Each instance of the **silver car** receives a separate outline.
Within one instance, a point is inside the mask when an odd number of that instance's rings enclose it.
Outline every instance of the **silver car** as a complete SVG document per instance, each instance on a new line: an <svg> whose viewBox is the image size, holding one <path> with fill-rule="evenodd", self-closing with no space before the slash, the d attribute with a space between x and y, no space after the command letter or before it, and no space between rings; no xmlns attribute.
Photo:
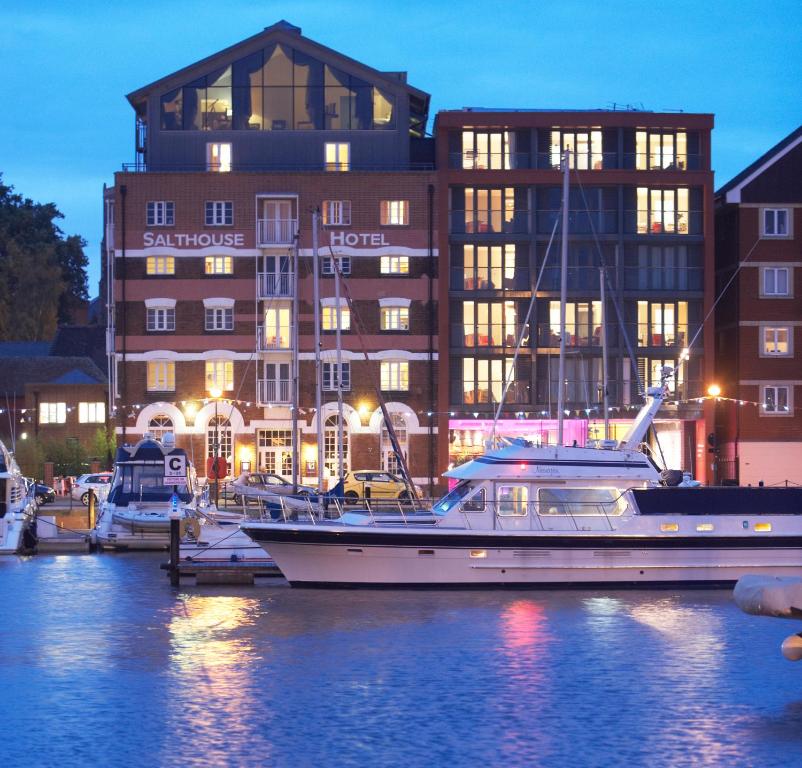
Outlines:
<svg viewBox="0 0 802 768"><path fill-rule="evenodd" d="M88 506L89 490L93 490L98 499L103 499L108 492L113 472L100 472L98 473L86 474L76 478L71 490L71 495L73 499L80 500L84 506Z"/></svg>

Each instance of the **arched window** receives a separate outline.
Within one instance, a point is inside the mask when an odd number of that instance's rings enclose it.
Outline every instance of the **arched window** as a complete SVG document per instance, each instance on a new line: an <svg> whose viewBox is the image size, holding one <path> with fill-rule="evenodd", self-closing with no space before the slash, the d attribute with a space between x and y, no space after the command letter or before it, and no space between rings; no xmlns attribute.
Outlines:
<svg viewBox="0 0 802 768"><path fill-rule="evenodd" d="M174 432L174 427L172 419L167 414L157 414L150 419L148 423L148 430L154 437L156 439L161 441L165 433Z"/></svg>
<svg viewBox="0 0 802 768"><path fill-rule="evenodd" d="M324 464L331 477L337 477L339 470L339 452L338 448L339 442L339 417L335 413L326 419L324 427ZM348 423L345 419L343 425L343 443L341 447L343 456L343 465L344 471L348 471L350 467L349 435Z"/></svg>
<svg viewBox="0 0 802 768"><path fill-rule="evenodd" d="M230 462L233 454L233 438L231 425L229 420L223 416L219 416L210 418L207 427L207 457L213 457L215 454L215 443L219 445L218 455L224 457Z"/></svg>
<svg viewBox="0 0 802 768"><path fill-rule="evenodd" d="M381 442L382 468L386 471L396 474L400 474L401 470L401 462L399 457L394 450L389 437L389 434L384 421L382 421ZM408 434L407 425L405 417L402 413L390 413L391 418L394 431L400 448L406 461L408 458Z"/></svg>

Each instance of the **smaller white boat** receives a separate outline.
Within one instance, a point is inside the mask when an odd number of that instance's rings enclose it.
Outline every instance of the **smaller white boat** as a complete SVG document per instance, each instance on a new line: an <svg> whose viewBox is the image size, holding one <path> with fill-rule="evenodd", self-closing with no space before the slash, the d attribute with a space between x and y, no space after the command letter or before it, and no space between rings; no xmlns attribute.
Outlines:
<svg viewBox="0 0 802 768"><path fill-rule="evenodd" d="M12 453L0 441L0 554L15 554L33 546L35 542L34 525L37 507L32 490L29 494L27 486Z"/></svg>
<svg viewBox="0 0 802 768"><path fill-rule="evenodd" d="M160 442L147 433L136 445L118 448L114 471L107 497L101 502L94 532L97 545L104 549L126 550L131 549L166 549L169 545L170 517L175 514L180 518L196 518L200 498L194 469L184 450L175 447L174 436L168 432ZM182 469L182 476L168 478L167 459Z"/></svg>
<svg viewBox="0 0 802 768"><path fill-rule="evenodd" d="M780 618L802 620L802 577L769 577L756 574L747 574L740 578L734 587L734 599L739 608L747 614ZM802 631L786 638L781 645L781 654L790 661L802 661Z"/></svg>

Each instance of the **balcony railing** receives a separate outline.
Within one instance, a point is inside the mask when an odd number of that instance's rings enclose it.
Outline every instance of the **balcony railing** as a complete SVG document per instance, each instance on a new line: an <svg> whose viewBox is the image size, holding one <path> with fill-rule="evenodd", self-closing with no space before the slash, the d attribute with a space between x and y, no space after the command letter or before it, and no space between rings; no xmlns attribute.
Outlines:
<svg viewBox="0 0 802 768"><path fill-rule="evenodd" d="M661 158L654 157L649 153L641 153L629 152L624 154L624 168L646 171L675 171L702 170L702 155L698 154L676 153L672 156L665 153Z"/></svg>
<svg viewBox="0 0 802 768"><path fill-rule="evenodd" d="M496 153L463 151L449 153L449 168L453 169L476 170L503 170L526 169L530 167L530 156L528 152L518 152Z"/></svg>
<svg viewBox="0 0 802 768"><path fill-rule="evenodd" d="M294 289L294 282L292 273L258 272L257 286L258 298L260 300L281 297L292 297Z"/></svg>
<svg viewBox="0 0 802 768"><path fill-rule="evenodd" d="M504 382L494 382L490 384L480 384L475 388L461 388L457 400L466 405L484 405L498 404L504 387ZM530 402L530 385L528 381L516 380L511 383L505 399L505 404L524 404Z"/></svg>
<svg viewBox="0 0 802 768"><path fill-rule="evenodd" d="M583 234L616 234L618 230L618 212L614 208L604 210L569 210L569 221L568 230L570 235ZM540 210L537 214L537 231L542 234L551 233L554 228L555 221L561 221L561 212L557 210Z"/></svg>
<svg viewBox="0 0 802 768"><path fill-rule="evenodd" d="M261 324L257 326L257 350L261 352L281 350L287 351L291 350L291 334L289 328L284 329L268 328L266 333L264 328Z"/></svg>
<svg viewBox="0 0 802 768"><path fill-rule="evenodd" d="M266 405L291 403L291 383L289 379L259 379L257 382L257 395L258 405Z"/></svg>
<svg viewBox="0 0 802 768"><path fill-rule="evenodd" d="M451 233L458 234L484 233L511 234L525 234L529 232L529 209L518 209L514 210L506 209L492 210L488 209L476 211L451 210Z"/></svg>
<svg viewBox="0 0 802 768"><path fill-rule="evenodd" d="M578 170L600 170L615 169L619 167L617 152L589 152L572 153L570 168ZM561 170L561 159L558 153L546 152L540 152L537 157L538 169Z"/></svg>
<svg viewBox="0 0 802 768"><path fill-rule="evenodd" d="M471 328L459 323L453 323L451 327L451 346L456 347L470 348L501 347L512 349L516 348L518 329L508 327L502 324L493 324L475 329ZM529 347L528 333L523 340L522 347Z"/></svg>
<svg viewBox="0 0 802 768"><path fill-rule="evenodd" d="M601 328L598 326L592 330L588 327L580 328L569 326L566 327L566 347L587 347L600 346L601 338ZM541 347L552 348L559 348L561 345L561 337L557 328L552 328L548 324L542 325L538 328L538 344Z"/></svg>
<svg viewBox="0 0 802 768"><path fill-rule="evenodd" d="M262 247L276 245L287 245L292 244L298 231L298 220L294 218L288 219L257 219L257 247Z"/></svg>
<svg viewBox="0 0 802 768"><path fill-rule="evenodd" d="M452 267L450 287L451 291L481 291L524 290L529 289L529 269L512 267L506 270L501 267L484 267L476 268ZM596 270L596 281L598 284L598 270Z"/></svg>
<svg viewBox="0 0 802 768"><path fill-rule="evenodd" d="M625 232L630 233L654 235L699 235L703 233L703 211L666 211L662 212L639 209L637 210L625 210L624 215Z"/></svg>

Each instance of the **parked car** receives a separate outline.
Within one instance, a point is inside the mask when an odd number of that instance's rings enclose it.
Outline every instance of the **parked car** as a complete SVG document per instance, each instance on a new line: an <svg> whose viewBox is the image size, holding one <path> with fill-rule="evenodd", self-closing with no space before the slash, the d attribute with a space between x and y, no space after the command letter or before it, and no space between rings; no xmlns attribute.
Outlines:
<svg viewBox="0 0 802 768"><path fill-rule="evenodd" d="M80 501L84 506L88 506L89 492L90 489L94 491L97 497L102 498L108 491L113 472L101 472L79 476L75 481L72 487L71 494L72 498Z"/></svg>
<svg viewBox="0 0 802 768"><path fill-rule="evenodd" d="M30 492L31 487L33 487L33 495L38 505L41 506L55 501L56 494L53 488L37 481L32 478L24 478L25 480L26 486Z"/></svg>
<svg viewBox="0 0 802 768"><path fill-rule="evenodd" d="M345 476L343 492L346 499L352 501L363 498L378 499L390 499L409 500L410 496L408 487L393 474L379 470L359 470L347 472ZM422 495L421 489L416 485L415 489L418 496Z"/></svg>
<svg viewBox="0 0 802 768"><path fill-rule="evenodd" d="M300 495L316 494L316 489L306 486L298 485L294 491L292 483L277 474L262 472L252 472L250 473L245 473L238 478L237 482L259 490L268 490L280 495L290 494L294 492ZM243 500L241 495L235 492L232 487L233 499L236 504L241 504Z"/></svg>

